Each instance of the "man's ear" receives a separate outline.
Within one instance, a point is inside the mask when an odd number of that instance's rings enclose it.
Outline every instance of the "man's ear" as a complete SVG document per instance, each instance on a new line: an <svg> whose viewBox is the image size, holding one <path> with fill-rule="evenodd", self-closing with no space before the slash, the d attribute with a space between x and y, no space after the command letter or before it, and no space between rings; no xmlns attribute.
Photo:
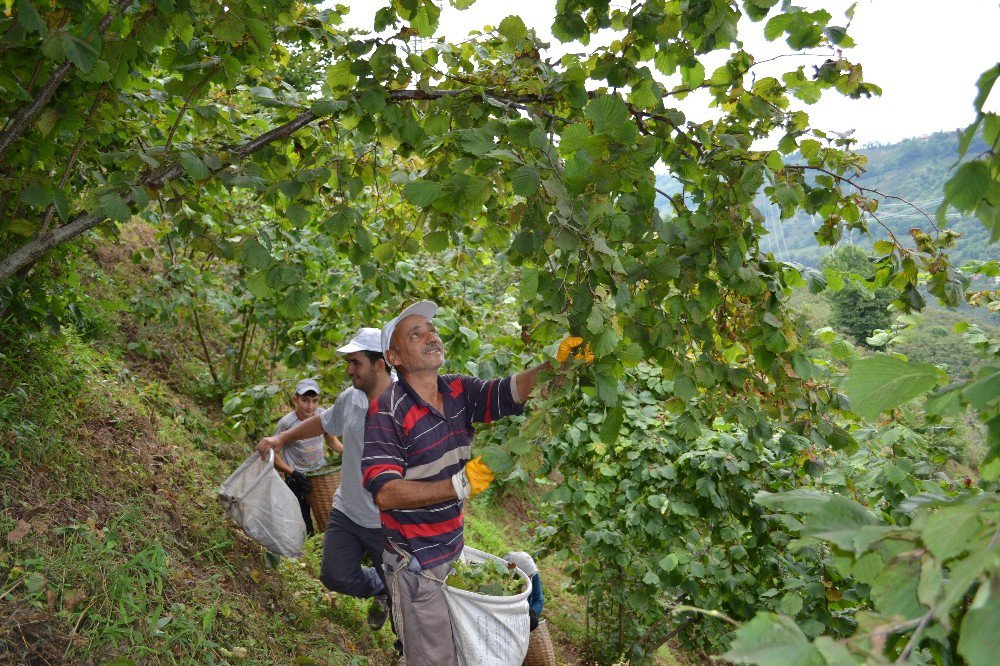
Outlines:
<svg viewBox="0 0 1000 666"><path fill-rule="evenodd" d="M391 348L385 352L385 358L388 362L390 364L394 366L398 365L400 360L400 356Z"/></svg>

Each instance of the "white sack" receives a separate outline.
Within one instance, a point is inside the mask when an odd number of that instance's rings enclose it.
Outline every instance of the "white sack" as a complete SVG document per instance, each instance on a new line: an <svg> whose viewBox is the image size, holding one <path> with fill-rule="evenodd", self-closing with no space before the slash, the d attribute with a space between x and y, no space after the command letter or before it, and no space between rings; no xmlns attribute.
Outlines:
<svg viewBox="0 0 1000 666"><path fill-rule="evenodd" d="M511 596L490 596L450 587L445 578L444 595L450 611L453 633L460 666L520 666L527 652L530 638L528 599L531 589L530 579L519 569L514 570L523 580L525 589L520 594ZM483 562L489 560L498 560L506 566L506 562L500 558L466 546L462 555L463 560L471 562Z"/></svg>
<svg viewBox="0 0 1000 666"><path fill-rule="evenodd" d="M306 528L297 499L274 468L274 453L272 449L267 460L262 460L257 453L252 454L219 488L219 499L227 514L251 538L273 553L288 557L298 557L302 555L302 549L306 534Z"/></svg>

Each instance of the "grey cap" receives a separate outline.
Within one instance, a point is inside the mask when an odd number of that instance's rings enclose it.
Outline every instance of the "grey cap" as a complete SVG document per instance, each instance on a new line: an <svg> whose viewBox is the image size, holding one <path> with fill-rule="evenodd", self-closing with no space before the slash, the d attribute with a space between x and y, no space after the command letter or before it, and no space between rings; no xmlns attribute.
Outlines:
<svg viewBox="0 0 1000 666"><path fill-rule="evenodd" d="M383 326L381 330L381 342L383 351L387 351L390 347L392 336L395 328L400 321L411 315L420 315L430 319L434 317L438 310L437 303L425 300L413 304L404 309L399 315Z"/></svg>
<svg viewBox="0 0 1000 666"><path fill-rule="evenodd" d="M318 396L321 392L318 383L313 379L303 379L297 383L295 390L295 395L299 396L311 391L315 392Z"/></svg>
<svg viewBox="0 0 1000 666"><path fill-rule="evenodd" d="M369 351L382 353L381 334L380 329L369 327L364 327L359 329L352 339L344 346L337 349L337 354L343 355L359 351Z"/></svg>

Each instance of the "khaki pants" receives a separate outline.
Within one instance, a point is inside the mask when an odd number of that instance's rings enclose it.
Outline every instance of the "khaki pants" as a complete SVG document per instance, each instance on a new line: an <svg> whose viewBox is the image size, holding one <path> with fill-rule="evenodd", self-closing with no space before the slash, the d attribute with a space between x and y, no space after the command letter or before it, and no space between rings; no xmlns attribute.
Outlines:
<svg viewBox="0 0 1000 666"><path fill-rule="evenodd" d="M392 599L392 611L395 625L401 639L408 666L457 666L456 650L451 628L450 614L445 600L441 581L447 574L451 565L447 563L430 569L416 572L407 569L408 561L395 552L384 551L383 556L387 583Z"/></svg>

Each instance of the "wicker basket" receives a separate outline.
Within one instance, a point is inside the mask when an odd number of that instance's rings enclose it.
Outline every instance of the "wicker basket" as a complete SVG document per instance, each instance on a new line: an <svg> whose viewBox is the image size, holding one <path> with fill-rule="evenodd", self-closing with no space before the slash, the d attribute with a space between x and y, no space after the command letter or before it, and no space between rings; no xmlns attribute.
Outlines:
<svg viewBox="0 0 1000 666"><path fill-rule="evenodd" d="M318 470L306 473L311 483L311 490L307 497L308 502L312 512L316 531L321 534L325 531L327 520L332 507L335 492L339 486L341 477L341 464L326 465Z"/></svg>
<svg viewBox="0 0 1000 666"><path fill-rule="evenodd" d="M547 628L546 620L542 619L530 634L529 647L522 666L556 666L556 662L554 648L552 640Z"/></svg>

